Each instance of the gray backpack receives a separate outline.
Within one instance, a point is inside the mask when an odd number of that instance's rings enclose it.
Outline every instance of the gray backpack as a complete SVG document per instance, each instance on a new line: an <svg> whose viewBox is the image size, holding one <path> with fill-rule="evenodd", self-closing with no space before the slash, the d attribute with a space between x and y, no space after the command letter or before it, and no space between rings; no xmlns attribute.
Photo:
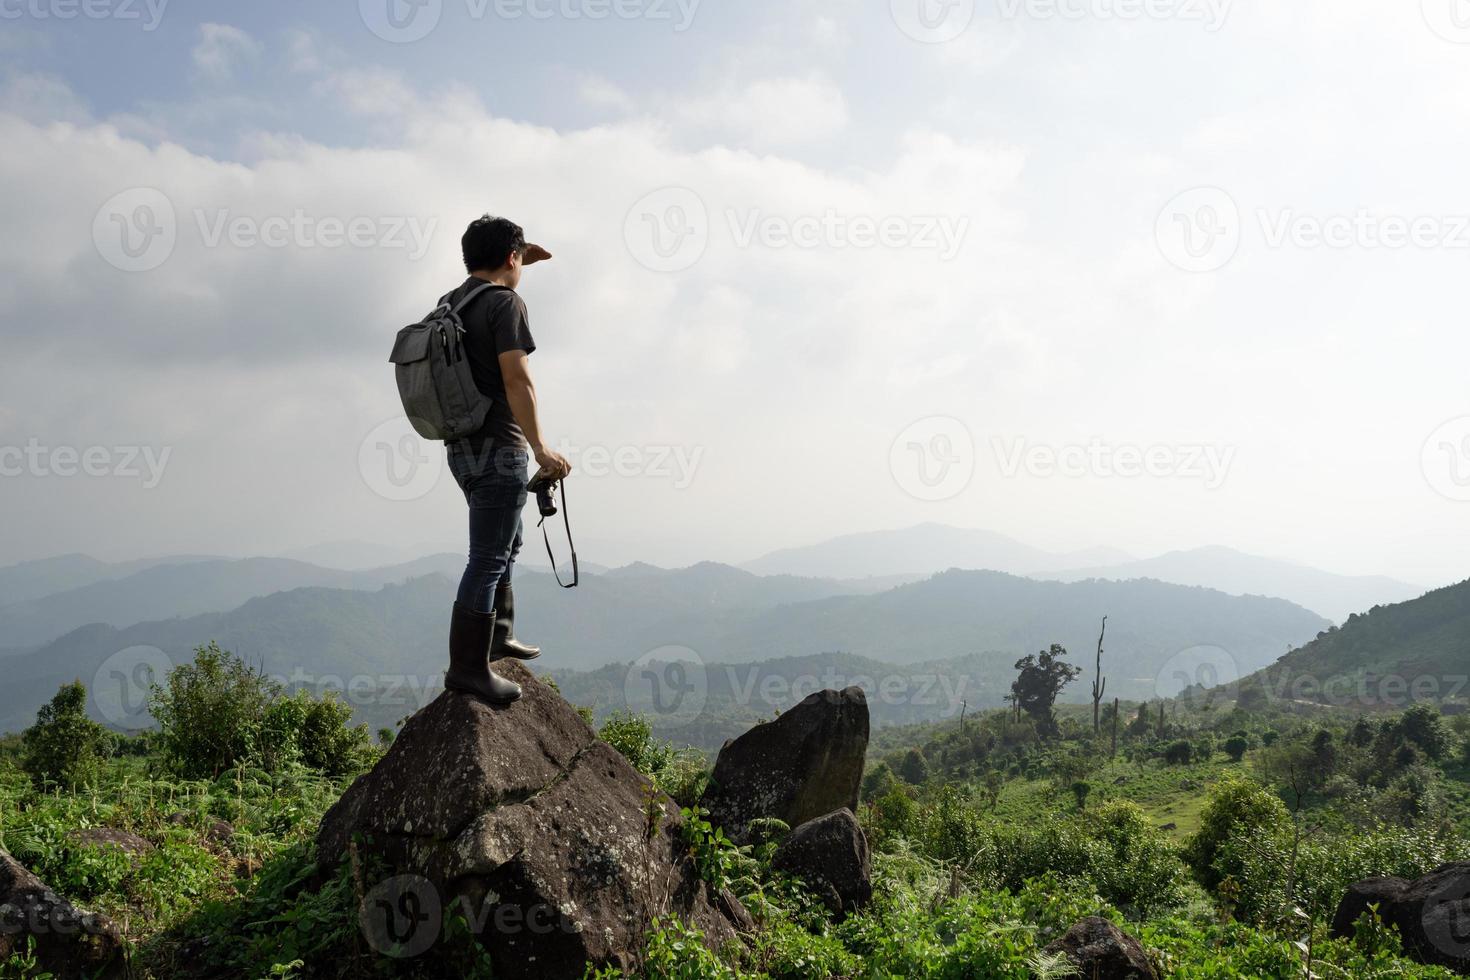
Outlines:
<svg viewBox="0 0 1470 980"><path fill-rule="evenodd" d="M492 405L492 399L481 393L475 385L464 344L465 329L459 314L470 302L496 284L486 283L473 289L453 307L445 299L419 323L407 326L398 332L391 354L404 411L413 428L424 438L449 442L474 434L482 428Z"/></svg>

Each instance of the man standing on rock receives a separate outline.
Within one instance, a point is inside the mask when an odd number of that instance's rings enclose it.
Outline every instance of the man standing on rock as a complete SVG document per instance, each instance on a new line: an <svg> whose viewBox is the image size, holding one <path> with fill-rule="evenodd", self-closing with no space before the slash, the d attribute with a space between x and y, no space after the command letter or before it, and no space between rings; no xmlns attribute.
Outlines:
<svg viewBox="0 0 1470 980"><path fill-rule="evenodd" d="M544 248L526 243L522 228L507 219L486 215L470 223L461 241L468 279L445 299L455 304L473 290L488 285L460 312L466 332L464 342L476 387L494 403L479 433L448 444L448 463L469 505L469 557L453 610L450 634L450 666L445 679L446 688L505 705L520 698L521 686L493 672L489 662L504 658L530 660L541 652L514 639L513 565L522 543L522 512L527 500L529 459L532 455L550 478L559 479L571 472L570 462L548 447L539 422L536 394L528 367L528 356L535 350L526 305L516 292L524 266L552 258Z"/></svg>

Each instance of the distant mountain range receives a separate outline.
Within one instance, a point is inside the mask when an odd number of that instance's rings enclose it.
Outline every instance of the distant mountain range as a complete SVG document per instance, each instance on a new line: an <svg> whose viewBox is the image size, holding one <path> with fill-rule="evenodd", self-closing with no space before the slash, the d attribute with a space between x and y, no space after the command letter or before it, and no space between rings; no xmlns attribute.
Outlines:
<svg viewBox="0 0 1470 980"><path fill-rule="evenodd" d="M1470 702L1470 581L1432 591L1412 601L1373 608L1366 613L1353 615L1339 627L1332 628L1241 683L1240 689L1247 703L1262 696L1279 701L1319 702L1361 708L1401 708L1418 700Z"/></svg>
<svg viewBox="0 0 1470 980"><path fill-rule="evenodd" d="M641 567L586 577L580 590L564 593L548 576L524 570L517 579L521 635L545 646L544 669L566 671L629 663L656 649L662 661L696 656L707 665L841 652L900 666L981 654L985 669L972 679L976 700L994 702L1010 683L1010 662L1057 641L1067 646L1078 664L1089 662L1101 615L1110 615L1106 661L1111 692L1125 698L1155 695L1159 673L1178 651L1205 645L1227 649L1243 673L1264 666L1329 625L1324 619L1282 600L1234 597L1208 590L1153 582L1047 582L988 572L953 572L868 595L852 594L852 582L759 576L726 566L705 563L675 572ZM443 671L453 578L434 574L373 590L312 587L255 598L232 610L117 627L88 625L35 650L5 658L6 684L0 694L0 731L24 727L59 684L76 676L91 684L102 665L120 651L153 647L174 664L188 659L193 648L212 639L276 674L308 682L332 675L338 687L356 678L367 684L404 675L421 689Z"/></svg>
<svg viewBox="0 0 1470 980"><path fill-rule="evenodd" d="M1120 580L1147 578L1183 585L1202 586L1235 595L1264 595L1286 599L1337 622L1376 604L1398 602L1421 595L1424 589L1386 577L1340 575L1285 561L1260 557L1219 546L1172 552L1153 558L1137 559L1114 549L1101 548L1082 552L1053 554L994 532L925 524L909 528L850 535L807 546L774 552L742 566L761 574L870 576L877 575L927 575L953 568L990 570L1065 581L1093 578Z"/></svg>
<svg viewBox="0 0 1470 980"><path fill-rule="evenodd" d="M343 589L370 590L430 574L457 574L464 564L462 556L435 555L390 567L357 572L338 570L282 558L202 559L151 565L121 577L113 577L41 597L0 606L0 642L7 646L29 646L43 643L85 625L96 623L122 627L145 621L228 611L253 598L288 590L316 586Z"/></svg>
<svg viewBox="0 0 1470 980"><path fill-rule="evenodd" d="M80 553L24 562L0 568L0 607L33 599L102 581L122 578L161 564L180 564L200 560L200 556L185 555L117 562L105 562Z"/></svg>
<svg viewBox="0 0 1470 980"><path fill-rule="evenodd" d="M1363 612L1375 605L1405 601L1423 595L1424 589L1382 576L1344 576L1297 564L1250 555L1224 547L1207 547L1184 551L1174 551L1154 558L1048 573L1044 576L1068 582L1092 577L1119 580L1149 578L1180 584L1204 586L1233 594L1251 594L1282 597L1340 623L1352 614Z"/></svg>
<svg viewBox="0 0 1470 980"><path fill-rule="evenodd" d="M996 532L927 523L907 528L845 535L807 546L783 549L741 565L746 569L761 575L783 574L822 577L854 577L932 574L952 568L1001 571L1020 576L1062 568L1118 563L1132 560L1133 556L1117 549L1101 548L1069 553L1053 553L1026 544Z"/></svg>

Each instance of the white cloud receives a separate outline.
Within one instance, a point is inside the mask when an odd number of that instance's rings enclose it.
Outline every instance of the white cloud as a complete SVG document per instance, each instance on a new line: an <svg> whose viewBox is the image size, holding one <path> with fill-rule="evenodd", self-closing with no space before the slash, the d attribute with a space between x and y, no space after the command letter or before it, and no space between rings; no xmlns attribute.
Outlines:
<svg viewBox="0 0 1470 980"><path fill-rule="evenodd" d="M831 79L814 72L803 76L753 79L729 79L713 91L673 102L670 114L687 130L735 140L739 144L778 148L824 140L841 132L849 122L847 105L841 90Z"/></svg>
<svg viewBox="0 0 1470 980"><path fill-rule="evenodd" d="M201 74L214 81L225 81L230 79L239 65L257 58L261 52L261 45L246 32L234 26L215 23L205 23L200 26L199 39L192 52L193 63Z"/></svg>

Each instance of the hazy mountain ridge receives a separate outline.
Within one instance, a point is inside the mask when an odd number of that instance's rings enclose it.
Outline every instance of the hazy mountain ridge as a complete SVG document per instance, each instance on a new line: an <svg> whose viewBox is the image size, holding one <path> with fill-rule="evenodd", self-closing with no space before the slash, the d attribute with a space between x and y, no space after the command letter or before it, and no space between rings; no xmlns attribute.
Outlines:
<svg viewBox="0 0 1470 980"><path fill-rule="evenodd" d="M1057 571L1038 576L1064 581L1094 578L1117 580L1148 578L1180 584L1203 586L1238 595L1263 595L1284 598L1338 622L1380 604L1405 601L1424 594L1422 588L1384 576L1343 576L1295 563L1251 555L1225 547L1215 546L1172 552L1157 557L1104 566Z"/></svg>
<svg viewBox="0 0 1470 980"><path fill-rule="evenodd" d="M1067 553L1053 553L993 531L928 523L906 528L844 535L809 545L778 550L741 565L757 574L784 574L851 577L932 574L951 568L995 570L1020 575L1052 569L1132 560L1134 556L1115 548L1096 548Z"/></svg>
<svg viewBox="0 0 1470 980"><path fill-rule="evenodd" d="M1058 581L1151 579L1174 584L1209 588L1235 595L1280 597L1338 622L1373 605L1401 601L1422 595L1423 588L1388 577L1341 575L1297 563L1253 555L1222 546L1209 546L1139 559L1115 549L1101 548L1069 553L1052 553L995 532L925 524L908 528L842 536L811 545L774 552L742 566L763 573L821 574L823 569L844 568L847 575L932 574L952 568L990 570Z"/></svg>
<svg viewBox="0 0 1470 980"><path fill-rule="evenodd" d="M205 559L152 565L119 578L111 578L27 601L0 606L0 635L7 644L22 646L44 643L86 624L101 623L121 628L141 622L232 610L252 598L288 590L311 587L369 590L429 574L450 573L463 567L463 558L451 555L432 555L400 565L362 571L344 571L281 558Z"/></svg>
<svg viewBox="0 0 1470 980"><path fill-rule="evenodd" d="M22 562L0 568L0 607L29 600L107 580L118 579L162 564L179 564L205 560L212 556L177 555L117 562L107 562L82 554L69 554Z"/></svg>
<svg viewBox="0 0 1470 980"><path fill-rule="evenodd" d="M575 670L633 661L651 651L673 647L661 659L677 659L688 648L707 664L749 662L838 650L900 667L973 654L994 654L993 668L974 681L990 687L1009 685L1009 663L1054 641L1066 644L1078 664L1088 661L1101 615L1111 615L1107 667L1114 677L1109 693L1152 696L1158 670L1175 652L1204 643L1224 647L1252 670L1328 626L1323 619L1280 600L1242 598L1162 583L1054 583L984 572L953 572L873 595L819 595L763 606L752 597L791 598L792 582L772 592L769 582L735 569L698 567L654 576L589 576L575 593L564 592L547 575L518 573L519 634L546 647L543 670ZM126 647L156 647L175 663L188 659L194 647L212 640L279 675L367 679L410 675L420 686L443 669L453 580L433 574L374 592L313 587L253 599L233 611L138 624L124 629L92 624L6 663L8 683L0 699L0 731L26 726L59 683L78 677L89 683L103 661ZM810 594L837 588L837 583L805 582Z"/></svg>

